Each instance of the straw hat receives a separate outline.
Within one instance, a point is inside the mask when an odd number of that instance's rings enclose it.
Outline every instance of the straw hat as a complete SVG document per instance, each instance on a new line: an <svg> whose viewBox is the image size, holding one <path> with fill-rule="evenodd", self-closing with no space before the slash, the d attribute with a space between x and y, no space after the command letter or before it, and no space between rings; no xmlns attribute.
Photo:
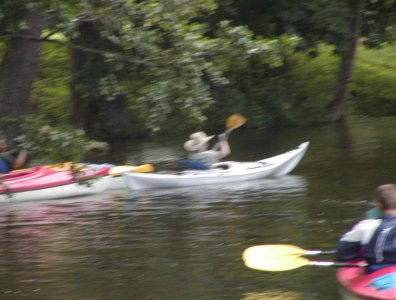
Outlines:
<svg viewBox="0 0 396 300"><path fill-rule="evenodd" d="M215 135L209 136L207 136L205 132L199 131L201 132L197 132L190 135L190 140L186 141L184 144L184 146L185 150L190 151L196 151L200 150L203 146L207 144L209 140L211 140L214 136Z"/></svg>

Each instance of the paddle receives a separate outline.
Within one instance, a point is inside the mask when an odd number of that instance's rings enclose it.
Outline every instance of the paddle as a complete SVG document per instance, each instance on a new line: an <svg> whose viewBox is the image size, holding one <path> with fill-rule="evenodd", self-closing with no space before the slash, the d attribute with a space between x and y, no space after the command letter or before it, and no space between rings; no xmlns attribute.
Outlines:
<svg viewBox="0 0 396 300"><path fill-rule="evenodd" d="M335 254L337 250L330 250L326 251L320 250L306 250L297 246L293 245L285 244L276 244L272 245L257 245L250 248L254 248L254 251L258 254L260 253L261 256L273 255L275 254L276 256L283 255L293 255L298 256L313 255L317 255L321 254L326 255Z"/></svg>
<svg viewBox="0 0 396 300"><path fill-rule="evenodd" d="M224 133L227 137L231 132L231 131L240 127L245 124L246 120L241 114L236 113L232 115L231 115L227 118L225 123L226 127L226 131Z"/></svg>
<svg viewBox="0 0 396 300"><path fill-rule="evenodd" d="M152 172L154 171L154 168L152 164L144 164L142 165L137 165L139 166L133 165L126 165L114 166L110 169L109 174L113 176L119 176L123 174L121 173L128 172L137 172L141 173Z"/></svg>
<svg viewBox="0 0 396 300"><path fill-rule="evenodd" d="M306 258L300 256L303 255L311 255L328 253L327 252L318 250L310 251L299 248L292 249L292 247L279 247L283 245L272 245L276 247L271 249L282 250L278 253L270 251L271 247L254 246L246 249L243 253L242 257L246 266L253 269L264 271L285 271L295 269L304 266L340 267L364 267L367 265L365 264L324 261L311 261Z"/></svg>
<svg viewBox="0 0 396 300"><path fill-rule="evenodd" d="M220 137L222 135L227 139L231 132L231 131L240 127L245 124L246 120L241 114L237 113L230 115L226 120L225 125L226 127L226 131L222 134L220 135L218 136ZM217 142L213 148L215 150L217 150L220 146Z"/></svg>

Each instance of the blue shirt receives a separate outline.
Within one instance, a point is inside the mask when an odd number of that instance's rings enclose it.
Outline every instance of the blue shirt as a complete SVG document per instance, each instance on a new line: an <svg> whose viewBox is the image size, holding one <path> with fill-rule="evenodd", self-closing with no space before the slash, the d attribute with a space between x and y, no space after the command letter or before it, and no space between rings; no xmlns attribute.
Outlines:
<svg viewBox="0 0 396 300"><path fill-rule="evenodd" d="M0 154L0 173L7 173L11 171L13 162L15 161L15 159L11 154L7 153L4 153Z"/></svg>
<svg viewBox="0 0 396 300"><path fill-rule="evenodd" d="M207 151L190 154L189 158L193 160L197 160L205 164L210 167L212 165L219 162L221 159L221 155L219 151L213 150L207 150Z"/></svg>

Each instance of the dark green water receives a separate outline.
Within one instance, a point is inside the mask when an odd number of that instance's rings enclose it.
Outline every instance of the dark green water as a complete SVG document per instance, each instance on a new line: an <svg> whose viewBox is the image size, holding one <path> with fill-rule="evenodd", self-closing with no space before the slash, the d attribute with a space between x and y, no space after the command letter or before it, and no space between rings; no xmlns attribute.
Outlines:
<svg viewBox="0 0 396 300"><path fill-rule="evenodd" d="M239 129L232 133L230 140L233 152L229 160L255 160L287 151L305 141L311 141L307 154L291 175L280 178L220 186L209 186L163 191L113 193L67 200L9 203L0 203L0 299L214 299L274 300L303 299L337 300L337 284L334 277L335 269L307 267L285 272L269 273L247 269L240 260L243 249L256 244L290 243L305 248L332 249L340 235L363 216L370 202L373 189L379 184L396 181L396 117L377 120L363 119L351 121L344 129L331 126L311 129L270 132L250 131ZM182 154L182 139L176 138L172 141L121 145L112 154L113 162L154 163L165 167Z"/></svg>

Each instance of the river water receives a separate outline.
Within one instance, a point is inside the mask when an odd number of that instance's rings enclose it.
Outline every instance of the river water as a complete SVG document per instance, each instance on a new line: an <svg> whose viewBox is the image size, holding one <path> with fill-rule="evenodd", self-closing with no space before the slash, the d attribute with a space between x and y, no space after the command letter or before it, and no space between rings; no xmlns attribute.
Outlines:
<svg viewBox="0 0 396 300"><path fill-rule="evenodd" d="M327 126L305 129L291 129L279 131L235 130L229 139L233 151L229 160L255 160L285 152L307 140L311 143L305 157L291 174L280 178L225 185L139 192L122 191L72 199L0 203L0 299L219 299L270 300L307 299L337 300L336 269L320 267L303 267L291 271L270 273L248 269L242 263L241 252L251 245L284 243L297 245L306 249L333 249L340 235L362 217L369 206L373 190L379 184L396 181L396 118L372 119L359 119L350 120L345 127ZM121 144L116 146L111 156L114 162L153 163L155 167L166 168L183 154L182 139L175 136L174 140ZM321 256L313 259L321 260L334 258Z"/></svg>

